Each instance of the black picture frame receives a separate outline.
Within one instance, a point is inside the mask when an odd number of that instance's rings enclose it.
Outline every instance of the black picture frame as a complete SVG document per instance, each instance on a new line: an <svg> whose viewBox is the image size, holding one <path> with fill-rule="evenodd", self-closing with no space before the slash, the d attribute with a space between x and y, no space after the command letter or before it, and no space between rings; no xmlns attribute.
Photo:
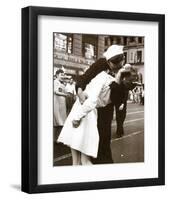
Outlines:
<svg viewBox="0 0 169 200"><path fill-rule="evenodd" d="M59 192L64 191L88 190L99 189L133 187L142 186L165 185L165 16L160 14L131 13L127 12L102 11L96 10L71 9L63 8L39 7L31 6L22 9L22 184L22 191L29 193ZM135 179L124 180L92 182L74 183L38 185L38 135L37 137L38 129L38 110L37 112L38 104L38 43L37 45L38 37L38 15L59 16L72 17L93 18L107 19L128 20L148 22L158 22L158 71L158 112L159 113L158 120L158 159L158 177L156 178Z"/></svg>

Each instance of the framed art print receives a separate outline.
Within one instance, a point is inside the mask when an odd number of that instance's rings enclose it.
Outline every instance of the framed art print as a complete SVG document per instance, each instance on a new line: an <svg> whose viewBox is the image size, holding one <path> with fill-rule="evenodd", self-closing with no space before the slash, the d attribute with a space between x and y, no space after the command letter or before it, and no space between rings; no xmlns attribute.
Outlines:
<svg viewBox="0 0 169 200"><path fill-rule="evenodd" d="M157 14L134 13L76 9L37 7L30 6L22 9L22 191L29 193L69 191L129 187L161 185L165 185L165 112L164 80L165 64L165 16Z"/></svg>

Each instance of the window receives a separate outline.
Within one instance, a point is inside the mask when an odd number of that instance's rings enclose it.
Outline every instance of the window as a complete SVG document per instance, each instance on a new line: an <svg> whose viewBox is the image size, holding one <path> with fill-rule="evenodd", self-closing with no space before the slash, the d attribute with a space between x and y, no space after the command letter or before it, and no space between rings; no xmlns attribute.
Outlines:
<svg viewBox="0 0 169 200"><path fill-rule="evenodd" d="M127 37L124 37L124 44L126 47L127 43Z"/></svg>
<svg viewBox="0 0 169 200"><path fill-rule="evenodd" d="M95 52L94 54L95 50L95 47L91 44L86 43L83 45L85 45L84 49L85 49L84 55L85 53L85 58L91 59L95 57Z"/></svg>
<svg viewBox="0 0 169 200"><path fill-rule="evenodd" d="M98 40L97 36L91 35L83 35L82 40L82 48L83 56L88 59L95 59L97 56L97 46Z"/></svg>
<svg viewBox="0 0 169 200"><path fill-rule="evenodd" d="M142 61L142 51L137 51L137 63L141 63Z"/></svg>
<svg viewBox="0 0 169 200"><path fill-rule="evenodd" d="M72 40L73 40L71 36L68 36L67 41L68 45L67 43L67 53L71 54L72 52L73 47L73 43Z"/></svg>
<svg viewBox="0 0 169 200"><path fill-rule="evenodd" d="M130 37L130 43L131 43L135 42L135 38L134 37Z"/></svg>
<svg viewBox="0 0 169 200"><path fill-rule="evenodd" d="M134 60L133 55L134 57L133 52L131 52L131 55L130 60L133 61Z"/></svg>
<svg viewBox="0 0 169 200"><path fill-rule="evenodd" d="M139 37L138 39L138 43L142 43L142 37Z"/></svg>
<svg viewBox="0 0 169 200"><path fill-rule="evenodd" d="M71 54L73 49L73 36L70 34L64 34L54 33L54 49L58 51Z"/></svg>
<svg viewBox="0 0 169 200"><path fill-rule="evenodd" d="M124 52L125 61L125 65L127 62L127 52Z"/></svg>
<svg viewBox="0 0 169 200"><path fill-rule="evenodd" d="M105 37L105 46L108 46L109 44L109 40L111 40L107 37Z"/></svg>

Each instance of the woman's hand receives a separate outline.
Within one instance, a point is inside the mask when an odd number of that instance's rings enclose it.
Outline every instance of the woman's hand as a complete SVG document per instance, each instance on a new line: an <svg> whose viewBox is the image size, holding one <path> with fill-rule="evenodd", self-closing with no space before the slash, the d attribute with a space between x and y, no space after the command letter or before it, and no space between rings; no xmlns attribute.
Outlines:
<svg viewBox="0 0 169 200"><path fill-rule="evenodd" d="M81 120L73 120L72 123L73 127L75 128L79 127Z"/></svg>

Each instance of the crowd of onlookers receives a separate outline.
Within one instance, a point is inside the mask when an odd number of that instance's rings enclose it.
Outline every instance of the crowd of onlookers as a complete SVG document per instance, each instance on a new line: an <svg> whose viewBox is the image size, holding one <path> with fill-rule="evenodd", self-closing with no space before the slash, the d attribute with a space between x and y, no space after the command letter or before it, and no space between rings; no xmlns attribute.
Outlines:
<svg viewBox="0 0 169 200"><path fill-rule="evenodd" d="M132 90L129 91L129 100L134 103L138 103L139 104L144 105L144 84L141 86L137 86Z"/></svg>

